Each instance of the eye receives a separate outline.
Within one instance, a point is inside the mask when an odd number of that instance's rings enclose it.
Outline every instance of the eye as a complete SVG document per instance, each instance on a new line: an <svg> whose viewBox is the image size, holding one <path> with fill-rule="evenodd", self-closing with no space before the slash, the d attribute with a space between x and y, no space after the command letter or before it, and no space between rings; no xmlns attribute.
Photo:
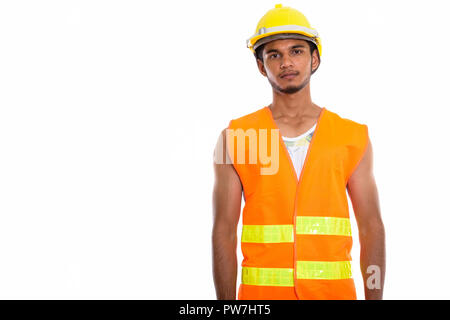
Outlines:
<svg viewBox="0 0 450 320"><path fill-rule="evenodd" d="M297 53L302 53L302 50L298 49L294 49L294 51L293 49L294 53L299 54Z"/></svg>
<svg viewBox="0 0 450 320"><path fill-rule="evenodd" d="M276 53L272 54L268 57L271 59L275 56L279 55Z"/></svg>

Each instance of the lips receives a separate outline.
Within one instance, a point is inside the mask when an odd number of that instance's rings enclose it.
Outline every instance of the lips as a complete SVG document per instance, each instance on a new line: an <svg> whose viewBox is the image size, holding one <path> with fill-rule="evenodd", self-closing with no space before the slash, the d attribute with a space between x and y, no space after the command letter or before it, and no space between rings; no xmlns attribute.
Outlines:
<svg viewBox="0 0 450 320"><path fill-rule="evenodd" d="M288 77L292 77L298 75L298 72L287 72L282 74L281 73L281 78Z"/></svg>

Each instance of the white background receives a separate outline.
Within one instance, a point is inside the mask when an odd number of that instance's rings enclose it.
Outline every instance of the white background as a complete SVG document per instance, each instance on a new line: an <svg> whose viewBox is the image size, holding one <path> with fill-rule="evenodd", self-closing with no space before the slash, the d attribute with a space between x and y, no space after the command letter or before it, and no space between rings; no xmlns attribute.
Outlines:
<svg viewBox="0 0 450 320"><path fill-rule="evenodd" d="M0 299L215 299L211 261L213 150L220 132L230 120L257 110L271 102L272 91L267 79L259 74L253 56L244 41L253 34L259 18L278 2L260 1L7 1L0 2ZM389 299L449 299L448 246L450 239L448 121L449 110L448 81L450 48L448 37L450 25L445 1L287 1L281 2L303 12L322 37L323 53L321 66L310 81L313 102L342 116L368 125L374 151L374 166L387 238L387 266L384 298ZM356 225L353 219L353 270L360 300L364 298L359 263L359 249Z"/></svg>

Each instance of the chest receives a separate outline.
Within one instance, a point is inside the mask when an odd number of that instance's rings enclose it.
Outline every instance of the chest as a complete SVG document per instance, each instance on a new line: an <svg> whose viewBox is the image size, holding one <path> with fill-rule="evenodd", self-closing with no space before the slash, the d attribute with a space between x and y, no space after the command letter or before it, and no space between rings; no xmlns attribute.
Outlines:
<svg viewBox="0 0 450 320"><path fill-rule="evenodd" d="M280 131L280 135L284 137L297 137L305 133L312 128L317 121L317 118L313 117L309 117L304 119L298 119L290 120L279 118L274 120L276 124Z"/></svg>

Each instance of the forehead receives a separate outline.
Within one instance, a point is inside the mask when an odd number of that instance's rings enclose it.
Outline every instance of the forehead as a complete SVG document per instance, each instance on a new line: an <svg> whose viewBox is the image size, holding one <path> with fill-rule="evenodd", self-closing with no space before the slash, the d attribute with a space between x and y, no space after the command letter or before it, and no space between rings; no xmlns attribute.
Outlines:
<svg viewBox="0 0 450 320"><path fill-rule="evenodd" d="M276 50L280 51L288 49L294 46L301 46L308 47L308 44L306 40L298 39L281 39L277 40L271 41L266 44L263 51Z"/></svg>

